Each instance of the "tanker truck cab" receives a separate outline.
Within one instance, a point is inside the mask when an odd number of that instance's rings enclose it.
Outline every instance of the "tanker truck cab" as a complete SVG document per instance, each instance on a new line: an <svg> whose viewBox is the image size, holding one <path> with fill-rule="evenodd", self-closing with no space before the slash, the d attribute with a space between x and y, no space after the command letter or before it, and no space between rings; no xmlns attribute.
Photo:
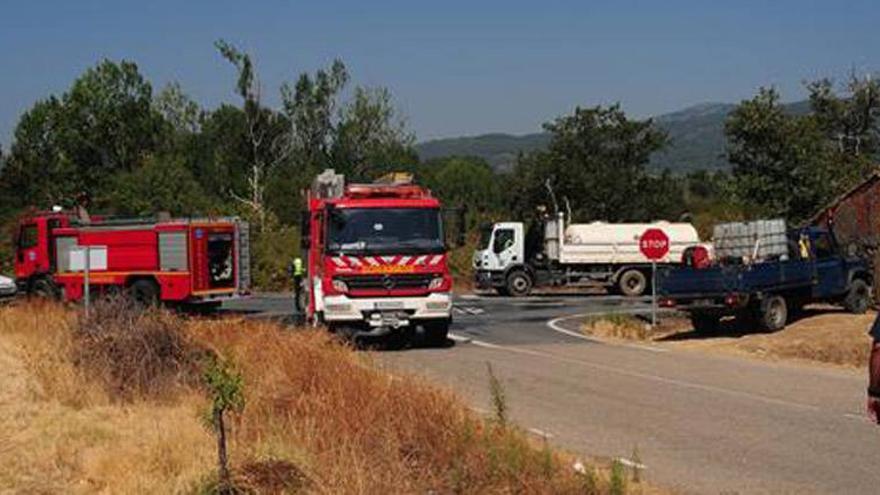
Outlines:
<svg viewBox="0 0 880 495"><path fill-rule="evenodd" d="M481 232L480 244L474 255L473 261L478 287L485 288L494 288L503 295L526 295L534 284L531 267L526 264L526 252L524 226L522 222L501 222L484 226Z"/></svg>

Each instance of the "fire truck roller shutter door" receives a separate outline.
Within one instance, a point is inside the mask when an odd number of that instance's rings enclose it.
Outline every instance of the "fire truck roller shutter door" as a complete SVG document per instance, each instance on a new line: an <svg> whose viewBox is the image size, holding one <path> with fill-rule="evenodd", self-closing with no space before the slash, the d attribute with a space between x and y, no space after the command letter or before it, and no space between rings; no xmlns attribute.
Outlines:
<svg viewBox="0 0 880 495"><path fill-rule="evenodd" d="M186 271L188 267L187 242L187 236L186 232L163 232L159 234L159 253L160 267L161 271Z"/></svg>

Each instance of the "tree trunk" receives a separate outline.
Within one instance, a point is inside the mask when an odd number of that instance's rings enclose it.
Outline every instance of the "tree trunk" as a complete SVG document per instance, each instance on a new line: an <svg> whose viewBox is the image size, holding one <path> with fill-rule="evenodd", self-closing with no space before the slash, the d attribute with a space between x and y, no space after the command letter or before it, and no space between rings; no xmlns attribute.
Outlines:
<svg viewBox="0 0 880 495"><path fill-rule="evenodd" d="M230 482L230 476L228 468L228 464L226 438L223 410L219 409L214 412L214 421L217 434L218 470L219 479L218 492L223 495L232 494L232 489Z"/></svg>

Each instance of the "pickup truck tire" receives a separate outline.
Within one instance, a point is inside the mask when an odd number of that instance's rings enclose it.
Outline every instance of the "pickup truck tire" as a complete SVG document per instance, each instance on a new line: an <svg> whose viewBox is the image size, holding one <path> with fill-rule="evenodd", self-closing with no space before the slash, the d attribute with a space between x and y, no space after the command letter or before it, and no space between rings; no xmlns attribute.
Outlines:
<svg viewBox="0 0 880 495"><path fill-rule="evenodd" d="M695 333L700 334L712 334L718 332L720 321L720 316L701 313L692 313L690 316L691 322Z"/></svg>
<svg viewBox="0 0 880 495"><path fill-rule="evenodd" d="M760 303L758 314L758 323L762 330L769 331L776 331L784 328L788 320L788 306L785 298L779 295L771 295L764 298Z"/></svg>
<svg viewBox="0 0 880 495"><path fill-rule="evenodd" d="M506 290L509 294L515 297L522 297L528 295L532 288L533 282L529 274L522 270L518 270L510 273L507 278Z"/></svg>
<svg viewBox="0 0 880 495"><path fill-rule="evenodd" d="M644 272L637 269L628 269L621 274L618 279L618 288L621 294L628 296L642 296L648 287L648 279Z"/></svg>
<svg viewBox="0 0 880 495"><path fill-rule="evenodd" d="M862 314L866 312L870 306L871 302L871 291L869 286L863 279L854 279L850 284L847 294L844 299L844 308L849 312L855 314Z"/></svg>

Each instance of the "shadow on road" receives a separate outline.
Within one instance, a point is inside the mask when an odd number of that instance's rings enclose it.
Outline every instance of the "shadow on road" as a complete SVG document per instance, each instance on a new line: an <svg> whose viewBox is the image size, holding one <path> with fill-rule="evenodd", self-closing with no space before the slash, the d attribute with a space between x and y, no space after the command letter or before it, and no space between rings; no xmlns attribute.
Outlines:
<svg viewBox="0 0 880 495"><path fill-rule="evenodd" d="M670 342L696 340L700 340L723 337L730 338L737 338L761 334L771 334L777 332L761 330L757 322L752 318L740 319L730 317L722 319L716 331L712 332L698 332L692 329L684 332L680 332L657 338L656 342ZM806 308L790 314L787 325L816 316L827 314L838 314L847 313L841 308Z"/></svg>

